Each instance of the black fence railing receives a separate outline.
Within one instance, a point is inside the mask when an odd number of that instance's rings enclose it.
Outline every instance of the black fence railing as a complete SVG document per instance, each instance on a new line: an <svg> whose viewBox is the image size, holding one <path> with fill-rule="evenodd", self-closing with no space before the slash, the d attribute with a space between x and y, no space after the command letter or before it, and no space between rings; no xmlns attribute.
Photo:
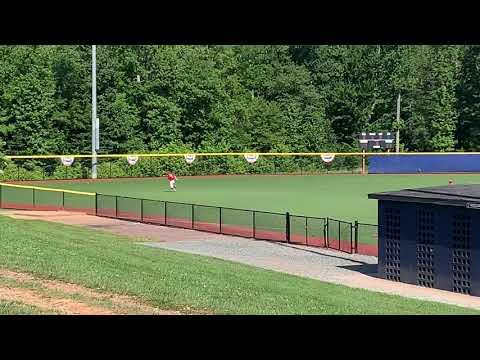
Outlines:
<svg viewBox="0 0 480 360"><path fill-rule="evenodd" d="M100 216L141 222L236 236L301 245L320 247L333 249L350 254L355 253L369 255L377 255L377 246L376 241L377 225L343 221L335 219L304 216L253 210L240 209L176 202L128 197L112 195L97 194L95 202L96 206L96 215Z"/></svg>
<svg viewBox="0 0 480 360"><path fill-rule="evenodd" d="M80 212L90 214L96 214L95 201L96 197L95 193L66 190L44 188L32 186L28 186L2 183L0 186L0 208L23 210L33 210L56 211L63 210Z"/></svg>

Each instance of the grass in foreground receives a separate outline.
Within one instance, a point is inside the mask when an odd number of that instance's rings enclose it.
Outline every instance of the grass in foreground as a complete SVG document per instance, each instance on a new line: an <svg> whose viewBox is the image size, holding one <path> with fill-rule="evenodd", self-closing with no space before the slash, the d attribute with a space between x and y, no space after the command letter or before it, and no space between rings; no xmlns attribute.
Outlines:
<svg viewBox="0 0 480 360"><path fill-rule="evenodd" d="M132 243L130 239L110 234L76 227L37 221L14 220L0 215L0 266L14 270L26 271L40 276L73 282L93 288L137 296L147 302L164 309L184 310L188 308L226 314L479 314L474 310L432 302L421 301L340 286L212 258L159 249L155 249Z"/></svg>
<svg viewBox="0 0 480 360"><path fill-rule="evenodd" d="M50 314L39 309L35 307L26 305L18 302L15 302L0 300L0 315L35 315Z"/></svg>

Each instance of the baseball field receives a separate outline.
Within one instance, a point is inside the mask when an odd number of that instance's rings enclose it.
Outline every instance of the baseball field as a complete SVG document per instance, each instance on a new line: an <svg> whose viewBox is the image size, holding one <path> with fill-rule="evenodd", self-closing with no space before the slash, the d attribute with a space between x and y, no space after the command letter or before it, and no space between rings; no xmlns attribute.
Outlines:
<svg viewBox="0 0 480 360"><path fill-rule="evenodd" d="M177 192L170 192L166 178L119 179L95 181L90 180L50 182L41 183L41 186L139 198L244 209L284 213L288 211L292 214L316 217L329 217L341 220L377 224L377 201L366 198L369 193L448 184L450 178L457 184L480 183L480 175L371 175L330 174L314 176L242 176L180 177L177 183Z"/></svg>
<svg viewBox="0 0 480 360"><path fill-rule="evenodd" d="M162 249L147 248L121 236L75 227L38 221L11 220L0 216L1 229L0 286L3 292L0 313L52 313L56 308L48 305L49 297L54 296L49 281L57 281L54 288L68 291L62 294L66 312L133 313L123 305L118 305L123 296L133 296L135 306L142 311L157 313L165 310L184 313L303 314L377 314L473 313L474 311L447 305L404 298L341 286L260 269L227 261ZM367 198L368 193L406 188L447 184L451 178L455 183L474 183L480 180L480 175L331 175L316 176L223 176L179 178L176 192L170 191L166 179L160 178L55 181L35 183L36 186L172 202L189 203L292 214L319 217L334 217L342 220L376 224L376 202ZM17 201L30 201L31 192L8 187L3 189L3 201L17 195ZM19 297L10 293L13 286L17 292L37 292L39 307L35 307L35 300L28 303L15 302ZM61 193L39 190L35 194L37 204L51 201ZM70 285L64 282L80 285L83 298L68 294ZM91 305L88 309L79 308L78 302ZM121 297L115 304L106 297ZM144 204L143 211L150 209Z"/></svg>

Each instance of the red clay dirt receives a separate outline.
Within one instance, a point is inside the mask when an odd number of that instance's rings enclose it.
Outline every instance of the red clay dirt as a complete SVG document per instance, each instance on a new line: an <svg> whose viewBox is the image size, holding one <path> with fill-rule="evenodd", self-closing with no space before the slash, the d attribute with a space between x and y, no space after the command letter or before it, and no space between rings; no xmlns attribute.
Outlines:
<svg viewBox="0 0 480 360"><path fill-rule="evenodd" d="M1 208L8 209L18 210L19 209L23 210L42 211L62 211L77 212L95 215L95 208L73 208L68 206L64 207L56 205L40 205L36 204L34 207L32 204L23 203L1 202Z"/></svg>
<svg viewBox="0 0 480 360"><path fill-rule="evenodd" d="M101 292L78 285L55 280L48 280L37 277L31 274L5 269L0 269L0 299L9 301L13 301L35 307L47 313L58 313L68 315L101 315L136 314L179 315L182 313L176 311L166 311L144 303L135 297L105 292Z"/></svg>

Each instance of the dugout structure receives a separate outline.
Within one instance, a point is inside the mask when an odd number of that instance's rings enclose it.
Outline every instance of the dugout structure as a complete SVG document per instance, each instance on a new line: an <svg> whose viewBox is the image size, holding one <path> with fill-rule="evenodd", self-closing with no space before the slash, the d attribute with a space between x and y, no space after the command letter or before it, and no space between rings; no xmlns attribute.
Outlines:
<svg viewBox="0 0 480 360"><path fill-rule="evenodd" d="M451 185L445 186L369 194L369 199L378 199L379 249L378 270L380 276L388 280L404 282L421 286L480 296L480 185Z"/></svg>

